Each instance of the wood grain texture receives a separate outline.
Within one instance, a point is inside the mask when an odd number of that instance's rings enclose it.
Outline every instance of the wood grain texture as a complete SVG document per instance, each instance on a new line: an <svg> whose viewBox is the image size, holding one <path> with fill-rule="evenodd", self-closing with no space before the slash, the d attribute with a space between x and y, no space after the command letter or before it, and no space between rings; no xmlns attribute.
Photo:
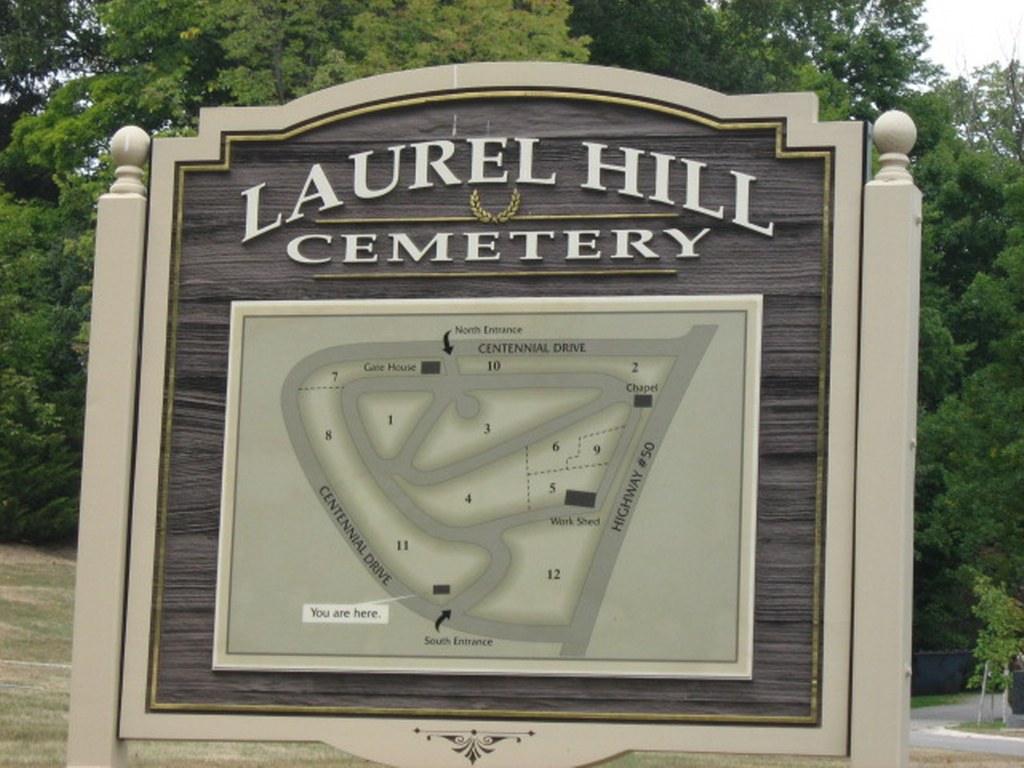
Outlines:
<svg viewBox="0 0 1024 768"><path fill-rule="evenodd" d="M716 127L659 111L586 101L508 97L387 109L333 121L286 139L232 141L229 170L187 169L181 174L182 228L177 237L178 283L171 288L177 325L168 329L173 397L167 413L166 507L160 510L164 567L157 575L163 596L153 650L157 662L149 696L151 709L269 711L298 708L324 712L473 713L478 716L656 718L814 724L818 718L820 606L815 603L825 509L820 508L823 373L827 368L828 252L827 155L776 157L776 129L738 125ZM710 295L743 293L764 295L753 679L748 681L560 677L222 672L211 671L230 307L232 300L275 300L626 295ZM262 200L268 219L278 210L288 217L312 163L321 163L329 178L343 180L352 153L418 141L452 138L453 126L458 136L540 137L535 163L537 176L558 169L558 186L521 185L521 216L664 211L664 206L611 193L580 190L586 171L580 159L580 141L644 148L708 163L702 193L703 204L727 206L722 222L684 210L677 219L579 220L401 224L398 228L424 243L437 232L600 229L603 254L614 248L610 228L711 230L701 241L700 259L569 262L553 256L541 262L520 262L509 248L498 262L465 262L453 236L452 263L410 262L343 265L335 243L315 251L335 260L316 266L296 264L285 256L286 241L302 233L376 232L382 241L395 225L316 225L316 205L307 205L304 218L242 245L245 202L240 191L267 181ZM464 184L429 192L401 190L379 201L347 199L331 216L382 218L469 215L469 186ZM734 180L729 168L756 176L754 221L776 223L770 239L730 224ZM521 278L522 270L637 270L654 267L678 269L674 276L631 275ZM449 279L314 280L315 274L385 274L407 278L426 271L449 273ZM478 186L489 211L504 208L515 183ZM462 158L450 163L462 179L469 175ZM492 274L485 279L458 276L483 270Z"/></svg>

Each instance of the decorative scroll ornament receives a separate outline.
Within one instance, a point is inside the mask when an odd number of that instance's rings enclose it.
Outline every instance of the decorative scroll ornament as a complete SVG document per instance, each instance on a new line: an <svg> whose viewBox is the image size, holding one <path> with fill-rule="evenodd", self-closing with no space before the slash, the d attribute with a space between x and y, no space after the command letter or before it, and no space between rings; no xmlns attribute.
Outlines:
<svg viewBox="0 0 1024 768"><path fill-rule="evenodd" d="M536 735L534 731L514 732L487 732L474 729L466 731L455 731L451 730L437 731L426 730L415 728L414 733L425 735L428 741L438 738L449 742L453 751L468 759L471 764L475 764L477 760L495 751L498 745L504 742L513 743L521 743L524 737Z"/></svg>
<svg viewBox="0 0 1024 768"><path fill-rule="evenodd" d="M501 213L494 214L483 208L480 201L480 196L478 191L474 190L471 195L469 200L471 210L475 218L482 223L504 223L512 219L517 213L519 209L521 201L521 195L516 187L512 192L508 206Z"/></svg>

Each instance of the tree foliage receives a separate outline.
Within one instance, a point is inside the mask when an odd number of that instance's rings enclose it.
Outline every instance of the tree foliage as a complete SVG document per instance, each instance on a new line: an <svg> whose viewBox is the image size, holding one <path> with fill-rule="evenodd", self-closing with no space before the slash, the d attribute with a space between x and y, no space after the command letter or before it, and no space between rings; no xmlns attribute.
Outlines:
<svg viewBox="0 0 1024 768"><path fill-rule="evenodd" d="M723 91L738 91L754 81L728 44L728 36L715 9L703 0L637 0L633 2L618 0L575 0L571 22L573 32L591 38L589 62L638 70L697 83Z"/></svg>
<svg viewBox="0 0 1024 768"><path fill-rule="evenodd" d="M998 585L990 578L981 574L975 574L973 589L975 600L972 611L982 624L973 650L978 666L974 682L981 683L980 676L987 672L998 690L1006 691L1010 683L1010 672L1014 664L1024 653L1024 604L1007 593L1005 585Z"/></svg>
<svg viewBox="0 0 1024 768"><path fill-rule="evenodd" d="M315 89L319 69L336 51L353 12L346 4L327 0L295 0L287 5L275 0L223 0L217 20L223 29L220 39L226 60L218 81L230 95L233 103L252 105L282 103Z"/></svg>
<svg viewBox="0 0 1024 768"><path fill-rule="evenodd" d="M5 143L11 128L20 115L39 108L53 91L62 78L86 72L94 64L100 45L100 33L92 3L87 1L54 3L47 0L0 0L0 148Z"/></svg>
<svg viewBox="0 0 1024 768"><path fill-rule="evenodd" d="M974 74L941 84L934 93L944 106L945 130L936 130L937 139L918 160L915 176L926 198L921 368L922 408L919 424L915 607L915 643L922 648L969 647L980 627L969 598L976 572L1019 591L1024 584L1024 170L1018 108L1014 106L1018 61L983 67Z"/></svg>
<svg viewBox="0 0 1024 768"><path fill-rule="evenodd" d="M1019 60L1012 59L1004 64L995 62L979 68L970 76L960 76L941 86L953 109L953 119L967 146L975 150L986 151L1024 164L1024 71Z"/></svg>
<svg viewBox="0 0 1024 768"><path fill-rule="evenodd" d="M430 0L369 0L352 19L350 27L343 33L340 47L330 55L318 77L318 86L389 71L471 61L508 61L539 60L581 62L587 59L586 40L570 36L567 20L572 7L567 3L544 0L450 0L441 3Z"/></svg>
<svg viewBox="0 0 1024 768"><path fill-rule="evenodd" d="M721 0L713 3L702 0L575 0L572 29L591 37L592 62L633 68L679 78L727 92L814 90L821 96L825 118L871 118L901 102L938 72L923 56L928 44L925 26L920 19L924 0Z"/></svg>
<svg viewBox="0 0 1024 768"><path fill-rule="evenodd" d="M55 3L44 0L0 0L0 153L9 144L15 124L24 116L40 110L64 80L85 74L96 66L101 46L101 35L91 0ZM56 195L45 168L21 164L10 158L0 157L0 186L20 196L35 197L41 194Z"/></svg>
<svg viewBox="0 0 1024 768"><path fill-rule="evenodd" d="M69 231L67 239L59 236L66 231L60 210L49 204L17 201L9 195L0 195L0 540L50 541L65 538L75 530L84 382L82 328L87 312L89 271L87 252Z"/></svg>

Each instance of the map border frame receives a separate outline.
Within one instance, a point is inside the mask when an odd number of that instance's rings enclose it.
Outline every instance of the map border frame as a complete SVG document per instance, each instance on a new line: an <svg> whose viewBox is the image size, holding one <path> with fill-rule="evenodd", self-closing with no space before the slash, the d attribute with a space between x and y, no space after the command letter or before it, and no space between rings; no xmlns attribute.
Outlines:
<svg viewBox="0 0 1024 768"><path fill-rule="evenodd" d="M757 467L762 318L763 297L756 295L722 295L708 296L639 296L436 300L428 299L234 302L232 309L232 340L229 360L220 546L213 657L215 670L240 670L446 674L581 675L624 677L672 677L694 679L751 679L753 658L754 576L756 559ZM492 316L535 318L539 315L577 314L698 315L705 313L738 313L743 316L744 340L740 452L737 551L736 659L728 661L558 659L544 656L513 659L452 656L391 656L349 659L345 656L231 653L227 647L230 596L232 588L232 558L236 510L237 441L241 415L243 338L245 321L250 318L394 317L435 316L454 321L463 316L478 322ZM640 440L646 431L639 431L635 437ZM638 507L644 505L642 491ZM660 333L657 338L673 338ZM662 463L672 459L662 455Z"/></svg>

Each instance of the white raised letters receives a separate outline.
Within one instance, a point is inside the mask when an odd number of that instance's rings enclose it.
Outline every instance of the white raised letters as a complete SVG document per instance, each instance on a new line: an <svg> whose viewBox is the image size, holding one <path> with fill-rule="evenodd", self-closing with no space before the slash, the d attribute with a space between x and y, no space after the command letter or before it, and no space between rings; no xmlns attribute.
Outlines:
<svg viewBox="0 0 1024 768"><path fill-rule="evenodd" d="M269 208L265 195L269 181L242 190L245 206L242 244L308 217L311 206L321 213L344 206L347 195L357 200L380 200L400 190L415 191L463 185L516 184L508 216L498 221L517 219L521 185L556 186L558 172L550 167L538 172L535 163L540 138L474 137L461 140L432 140L400 144L348 154L348 165L320 163L310 165L288 215ZM692 259L699 258L696 245L713 230L693 228L692 217L683 226L660 229L599 229L467 231L432 232L428 241L416 240L407 232L348 232L337 235L304 233L290 239L285 248L288 257L300 265L318 265L334 260L328 249L339 249L342 263L351 264L454 261L492 262L507 258L531 263L551 258L573 261L621 260ZM716 168L700 160L626 146L614 147L595 141L580 141L576 163L585 163L585 178L577 183L579 189L647 201L647 208L638 215L676 217L686 213L731 224L764 237L775 237L775 221L753 221L753 186L758 177L738 170ZM317 225L388 223L384 220L352 213L345 219L318 219ZM444 214L435 221L462 221L474 223L468 209L456 215ZM715 190L727 189L730 175L732 200L715 200ZM377 253L378 236L389 241L390 249ZM678 249L670 256L663 251L667 241ZM533 220L544 220L544 212L531 211ZM628 211L614 212L612 218L629 217ZM600 212L589 218L602 219Z"/></svg>

